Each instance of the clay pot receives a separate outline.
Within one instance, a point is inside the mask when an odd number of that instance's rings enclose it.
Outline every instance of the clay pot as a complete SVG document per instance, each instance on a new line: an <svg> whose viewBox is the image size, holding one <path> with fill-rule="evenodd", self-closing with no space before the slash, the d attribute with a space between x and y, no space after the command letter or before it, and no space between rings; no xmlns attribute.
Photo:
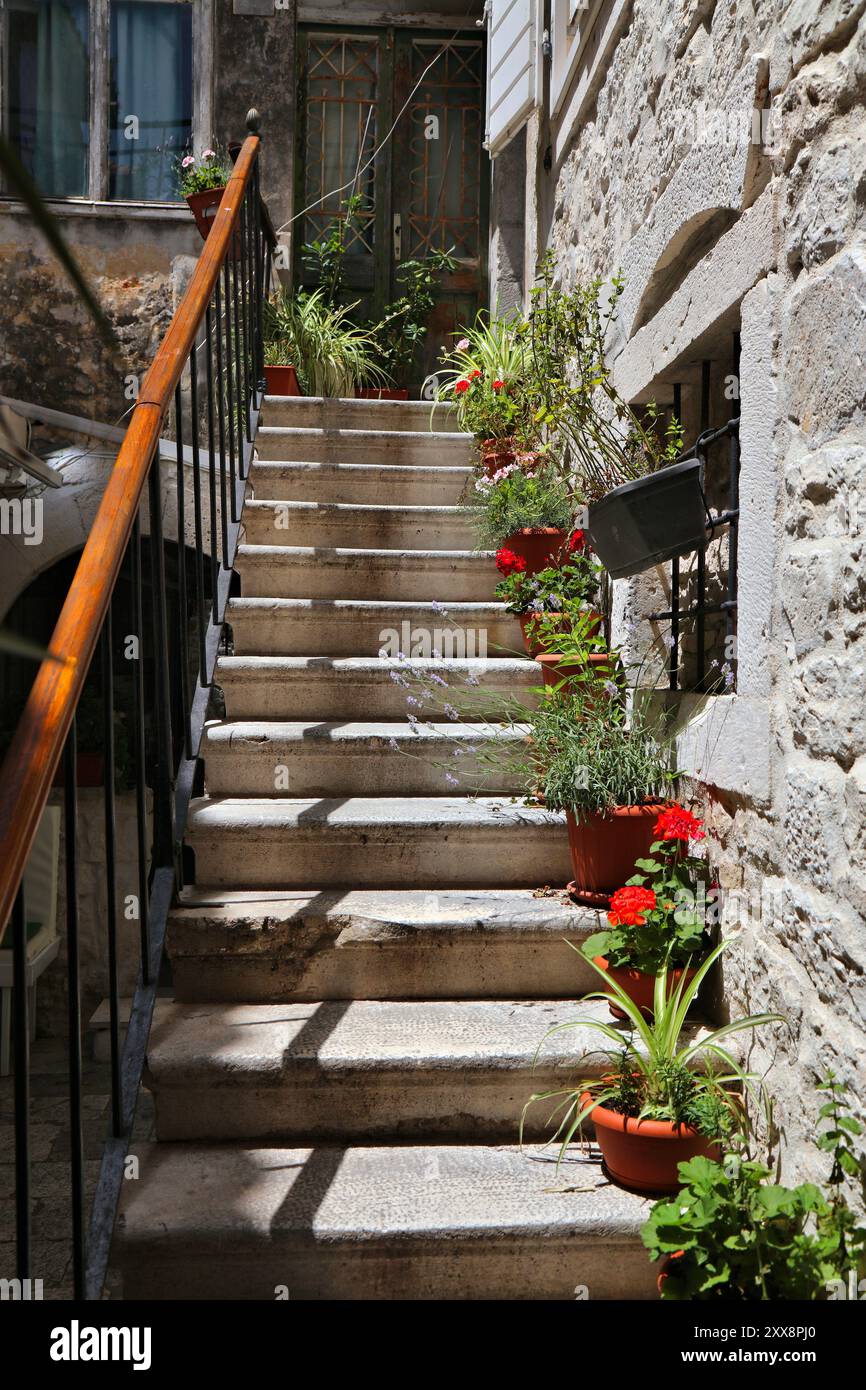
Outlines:
<svg viewBox="0 0 866 1390"><path fill-rule="evenodd" d="M512 436L500 439L490 438L482 440L479 445L483 468L486 476L491 477L500 469L514 463L516 457L515 448L515 442Z"/></svg>
<svg viewBox="0 0 866 1390"><path fill-rule="evenodd" d="M591 1113L597 1140L609 1176L624 1187L642 1192L667 1193L678 1191L681 1185L678 1173L678 1164L698 1156L716 1159L719 1155L719 1145L687 1126L675 1126L669 1122L632 1119L600 1105ZM588 1092L581 1096L581 1109L592 1102Z"/></svg>
<svg viewBox="0 0 866 1390"><path fill-rule="evenodd" d="M295 365L286 365L265 365L264 370L266 385L266 394L270 396L301 396Z"/></svg>
<svg viewBox="0 0 866 1390"><path fill-rule="evenodd" d="M196 224L203 239L207 238L226 188L222 187L187 195L186 200L195 218Z"/></svg>
<svg viewBox="0 0 866 1390"><path fill-rule="evenodd" d="M537 659L545 652L537 635L540 615L533 613L528 613L518 616L523 636L524 643L527 654ZM593 635L602 623L602 615L597 613L588 613L587 636ZM606 653L590 653L591 658L606 662L610 662L610 654ZM559 614L548 613L543 615L546 620L552 618L559 622L563 616ZM564 670L572 674L580 667L567 667Z"/></svg>
<svg viewBox="0 0 866 1390"><path fill-rule="evenodd" d="M356 399L389 400L408 400L409 396L408 388L356 388L355 395Z"/></svg>
<svg viewBox="0 0 866 1390"><path fill-rule="evenodd" d="M568 889L572 897L577 902L604 909L609 907L611 895L633 875L635 860L649 855L649 849L655 838L653 826L665 805L653 803L649 805L618 807L606 814L596 813L579 823L572 812L566 812L569 845L575 877Z"/></svg>
<svg viewBox="0 0 866 1390"><path fill-rule="evenodd" d="M505 539L502 543L503 548L509 549L526 561L526 573L532 575L557 563L558 556L567 539L567 532L556 528L524 528Z"/></svg>
<svg viewBox="0 0 866 1390"><path fill-rule="evenodd" d="M609 975L641 1010L644 1017L652 1019L655 984L655 976L629 967L610 968L605 957L595 956L593 961ZM668 971L667 998L672 994L684 972L681 968ZM612 1000L609 1005L610 1012L617 1019L625 1019L626 1015L622 1008ZM685 972L687 985L697 973L696 969L689 969Z"/></svg>

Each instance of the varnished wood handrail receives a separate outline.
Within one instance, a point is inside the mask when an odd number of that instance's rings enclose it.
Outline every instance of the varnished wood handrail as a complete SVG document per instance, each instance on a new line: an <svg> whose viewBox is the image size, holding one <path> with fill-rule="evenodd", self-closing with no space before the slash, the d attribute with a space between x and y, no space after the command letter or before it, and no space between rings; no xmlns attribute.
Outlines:
<svg viewBox="0 0 866 1390"><path fill-rule="evenodd" d="M49 645L54 659L42 662L0 773L0 938L7 922L97 644L139 508L166 415L235 234L243 196L253 174L261 140L253 134L244 141L191 281L141 386L140 393Z"/></svg>

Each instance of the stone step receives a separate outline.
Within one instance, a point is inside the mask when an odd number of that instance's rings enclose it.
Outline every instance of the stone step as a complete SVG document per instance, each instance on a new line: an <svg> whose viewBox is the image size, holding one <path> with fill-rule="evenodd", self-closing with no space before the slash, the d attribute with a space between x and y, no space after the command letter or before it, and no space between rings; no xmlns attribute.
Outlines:
<svg viewBox="0 0 866 1390"><path fill-rule="evenodd" d="M290 397L265 396L262 408L262 422L269 427L297 427L338 430L355 429L430 432L432 421L438 429L453 429L455 425L455 412L444 405L435 405L430 401L359 400L354 398Z"/></svg>
<svg viewBox="0 0 866 1390"><path fill-rule="evenodd" d="M155 1099L156 1136L160 1141L217 1140L298 1140L519 1142L521 1113L532 1095L567 1090L584 1079L599 1079L609 1067L604 1038L589 1023L612 1023L607 1002L517 1000L325 1001L272 1004L158 1003L152 1024L144 1083ZM541 1140L551 1135L550 1116L558 1100L534 1103L525 1114L524 1137ZM707 1032L696 1022L687 1026L685 1037L694 1042Z"/></svg>
<svg viewBox="0 0 866 1390"><path fill-rule="evenodd" d="M376 549L372 550L274 545L239 545L234 566L240 576L243 597L322 599L339 599L349 593L356 599L389 600L423 602L431 597L441 602L491 602L498 579L492 552Z"/></svg>
<svg viewBox="0 0 866 1390"><path fill-rule="evenodd" d="M207 796L304 797L444 795L459 787L466 796L483 789L489 793L521 794L524 788L515 759L524 740L518 729L456 722L410 725L406 721L386 723L306 722L214 722L207 725L200 755L204 758ZM496 742L503 752L496 757ZM509 763L507 748L514 750Z"/></svg>
<svg viewBox="0 0 866 1390"><path fill-rule="evenodd" d="M337 463L364 463L385 466L398 465L471 467L478 458L471 437L460 432L382 431L374 429L353 429L349 430L283 427L263 427L258 430L256 444L259 459L285 461L325 461Z"/></svg>
<svg viewBox="0 0 866 1390"><path fill-rule="evenodd" d="M232 887L393 887L423 883L454 887L565 886L572 876L564 815L498 798L414 798L382 797L329 799L254 798L196 799L191 804L186 840L195 853L195 882Z"/></svg>
<svg viewBox="0 0 866 1390"><path fill-rule="evenodd" d="M337 463L304 461L290 462L272 462L257 460L253 465L250 481L250 491L255 498L266 499L350 503L431 506L453 506L458 504L470 484L471 468L458 466L389 465L386 469L378 464Z"/></svg>
<svg viewBox="0 0 866 1390"><path fill-rule="evenodd" d="M175 995L179 1000L255 1002L334 999L574 998L596 987L597 975L565 942L579 944L603 925L599 912L574 906L562 893L543 895L529 888L473 890L406 888L399 891L231 890L202 886L185 888L169 919L168 941Z"/></svg>
<svg viewBox="0 0 866 1390"><path fill-rule="evenodd" d="M532 689L541 685L540 667L527 659L451 660L422 658L401 662L395 658L251 656L220 657L215 680L223 690L227 716L231 719L324 720L405 719L409 692L424 700L417 678L426 676L441 698L414 708L417 714L431 717L440 711L443 697L468 718L492 719L512 697L533 705ZM408 671L412 676L411 689L402 684Z"/></svg>
<svg viewBox="0 0 866 1390"><path fill-rule="evenodd" d="M652 1201L612 1186L594 1155L575 1150L558 1169L551 1149L453 1145L348 1147L339 1145L296 1148L174 1144L138 1147L140 1180L125 1183L114 1248L126 1299L202 1299L381 1300L618 1299L655 1298L657 1269L650 1264L639 1235Z"/></svg>
<svg viewBox="0 0 866 1390"><path fill-rule="evenodd" d="M226 617L233 630L235 655L324 656L356 656L375 658L381 651L386 655L432 656L437 652L447 658L516 657L524 651L519 621L499 603L461 603L449 601L444 611L439 603L375 600L250 597L230 600Z"/></svg>
<svg viewBox="0 0 866 1390"><path fill-rule="evenodd" d="M243 514L245 541L248 545L338 547L356 550L429 551L471 551L476 549L476 530L471 512L460 506L405 506L398 504L370 504L247 499Z"/></svg>

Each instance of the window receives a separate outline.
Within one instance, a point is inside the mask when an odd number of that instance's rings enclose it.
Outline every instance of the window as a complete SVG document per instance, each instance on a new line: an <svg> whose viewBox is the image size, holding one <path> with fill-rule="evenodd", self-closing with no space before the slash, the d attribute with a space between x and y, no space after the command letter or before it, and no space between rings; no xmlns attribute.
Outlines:
<svg viewBox="0 0 866 1390"><path fill-rule="evenodd" d="M2 114L4 130L45 196L138 201L176 201L176 164L183 150L210 139L202 103L195 101L192 53L201 51L200 0L9 0L0 17L8 58Z"/></svg>

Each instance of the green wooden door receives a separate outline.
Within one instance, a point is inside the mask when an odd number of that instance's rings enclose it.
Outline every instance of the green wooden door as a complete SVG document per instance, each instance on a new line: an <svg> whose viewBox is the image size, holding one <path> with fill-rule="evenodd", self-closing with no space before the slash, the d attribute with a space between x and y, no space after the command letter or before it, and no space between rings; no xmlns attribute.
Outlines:
<svg viewBox="0 0 866 1390"><path fill-rule="evenodd" d="M441 284L424 351L416 366L412 395L435 365L441 346L486 303L489 163L483 147L484 47L480 36L451 42L428 32L345 27L336 29L307 26L299 30L298 209L305 209L295 228L295 283L311 287L316 279L301 255L301 244L322 237L343 212L350 192L362 196L361 210L345 241L343 299L358 303L357 318L379 318L386 303L400 294L399 264L434 249L448 249L460 264Z"/></svg>

